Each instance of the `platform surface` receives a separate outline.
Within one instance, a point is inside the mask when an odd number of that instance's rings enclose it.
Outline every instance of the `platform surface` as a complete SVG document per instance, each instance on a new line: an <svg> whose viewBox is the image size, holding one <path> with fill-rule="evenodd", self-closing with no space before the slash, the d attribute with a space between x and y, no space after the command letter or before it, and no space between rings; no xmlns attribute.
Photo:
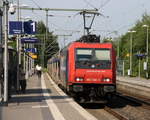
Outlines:
<svg viewBox="0 0 150 120"><path fill-rule="evenodd" d="M86 111L76 103L73 99L68 97L62 90L58 88L56 84L51 80L50 76L46 73L45 73L40 77L42 78L38 78L35 74L27 81L27 89L25 94L21 93L12 95L12 97L9 102L8 106L0 106L0 120L97 120L97 119Z"/></svg>
<svg viewBox="0 0 150 120"><path fill-rule="evenodd" d="M134 96L146 99L150 99L150 79L146 79L137 77L117 77L117 83L116 81L117 88L117 92L126 93L132 96Z"/></svg>
<svg viewBox="0 0 150 120"><path fill-rule="evenodd" d="M131 84L138 85L144 87L146 87L150 88L150 79L146 79L137 77L125 77L117 76L117 81L119 82L123 82Z"/></svg>

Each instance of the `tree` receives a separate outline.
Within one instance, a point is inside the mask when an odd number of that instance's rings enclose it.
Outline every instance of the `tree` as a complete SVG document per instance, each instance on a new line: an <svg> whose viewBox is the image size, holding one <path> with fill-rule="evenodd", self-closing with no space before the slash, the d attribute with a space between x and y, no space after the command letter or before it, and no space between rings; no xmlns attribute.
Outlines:
<svg viewBox="0 0 150 120"><path fill-rule="evenodd" d="M44 65L44 67L46 67L48 59L50 58L59 51L59 46L57 40L57 36L53 35L53 32L49 32L48 27L46 27L44 23L42 22L44 21L39 21L37 24L37 32L36 36L40 41L40 43L36 45L36 47L38 50L38 54L39 58L38 56L39 59L37 61L38 65L40 63ZM48 32L48 38L46 41L46 28Z"/></svg>
<svg viewBox="0 0 150 120"><path fill-rule="evenodd" d="M137 21L135 25L131 28L131 30L135 30L136 32L135 34L134 32L133 39L133 62L134 60L133 65L133 69L134 67L133 74L134 76L138 76L138 60L136 56L135 55L139 52L143 54L147 53L146 52L146 29L142 27L145 24L149 26L150 26L150 17L146 12L144 15L143 13L142 19ZM130 54L129 56L130 40L130 34L128 33L124 33L126 34L122 35L120 41L119 40L120 46L120 53L121 53L120 57L122 60L126 60L127 61L125 66L126 68L126 72L128 68L129 70L129 60ZM141 73L142 76L145 77L145 71L142 69ZM142 61L141 68L144 68L143 67L143 62L146 60L144 59ZM149 46L150 44L150 39L149 41ZM150 75L150 70L149 73ZM150 66L149 67L150 69Z"/></svg>

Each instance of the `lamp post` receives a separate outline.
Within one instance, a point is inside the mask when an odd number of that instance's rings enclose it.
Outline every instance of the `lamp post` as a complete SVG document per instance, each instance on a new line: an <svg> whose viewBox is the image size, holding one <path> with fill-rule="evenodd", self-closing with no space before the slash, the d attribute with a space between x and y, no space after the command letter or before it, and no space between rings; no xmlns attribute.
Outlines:
<svg viewBox="0 0 150 120"><path fill-rule="evenodd" d="M147 25L143 25L142 27L146 28L147 32L146 43L146 54L147 52L146 61L146 78L150 77L148 75L148 57L149 53L148 55L149 45L148 46L149 42L148 40L149 38L148 34L149 30L149 26Z"/></svg>
<svg viewBox="0 0 150 120"><path fill-rule="evenodd" d="M130 33L130 74L129 74L131 77L132 73L132 54L133 50L132 52L133 45L132 47L133 41L133 33L137 32L133 30L127 32Z"/></svg>

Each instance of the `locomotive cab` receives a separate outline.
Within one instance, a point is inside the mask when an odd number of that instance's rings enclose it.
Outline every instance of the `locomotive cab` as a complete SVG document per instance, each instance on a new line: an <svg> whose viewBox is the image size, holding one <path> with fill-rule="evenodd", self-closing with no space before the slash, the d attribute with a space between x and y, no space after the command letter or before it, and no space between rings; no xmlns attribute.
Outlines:
<svg viewBox="0 0 150 120"><path fill-rule="evenodd" d="M83 38L78 41L74 42L70 44L62 50L61 51L59 55L59 68L57 63L52 62L50 65L51 70L48 71L57 71L56 73L58 72L58 74L50 73L53 78L60 78L55 82L57 83L68 93L78 100L80 102L85 102L83 103L92 102L100 102L107 101L108 96L113 95L116 91L116 59L115 52L111 43L100 43L100 37L96 37L92 35L81 37Z"/></svg>
<svg viewBox="0 0 150 120"><path fill-rule="evenodd" d="M71 91L76 95L77 95L79 99L81 95L83 100L83 98L88 101L99 101L111 94L115 93L116 89L115 83L116 85L115 68L115 54L111 44L99 44L79 43L75 43L73 49L74 47L74 55L71 61L74 61L74 70L71 67L70 70L74 75L74 77L71 77L72 75L70 77L70 84L72 80L72 85L70 85L70 92ZM73 63L71 63L72 64L73 66Z"/></svg>

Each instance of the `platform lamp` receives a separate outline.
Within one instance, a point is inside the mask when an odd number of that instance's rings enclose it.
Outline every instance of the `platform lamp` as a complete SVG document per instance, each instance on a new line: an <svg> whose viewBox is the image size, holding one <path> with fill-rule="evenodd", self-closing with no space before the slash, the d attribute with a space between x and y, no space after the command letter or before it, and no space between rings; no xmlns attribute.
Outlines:
<svg viewBox="0 0 150 120"><path fill-rule="evenodd" d="M128 33L130 33L130 65L129 74L131 77L132 73L132 59L133 49L132 51L133 47L132 45L133 43L133 33L137 32L133 30L129 30Z"/></svg>
<svg viewBox="0 0 150 120"><path fill-rule="evenodd" d="M147 33L146 42L146 56L147 54L146 59L145 65L146 63L146 70L145 68L146 72L146 76L147 80L149 76L148 73L148 58L149 52L148 54L149 47L148 43L149 44L148 38L149 39L148 33L149 35L148 31L149 33L149 26L148 25L144 25L141 27L146 28Z"/></svg>

